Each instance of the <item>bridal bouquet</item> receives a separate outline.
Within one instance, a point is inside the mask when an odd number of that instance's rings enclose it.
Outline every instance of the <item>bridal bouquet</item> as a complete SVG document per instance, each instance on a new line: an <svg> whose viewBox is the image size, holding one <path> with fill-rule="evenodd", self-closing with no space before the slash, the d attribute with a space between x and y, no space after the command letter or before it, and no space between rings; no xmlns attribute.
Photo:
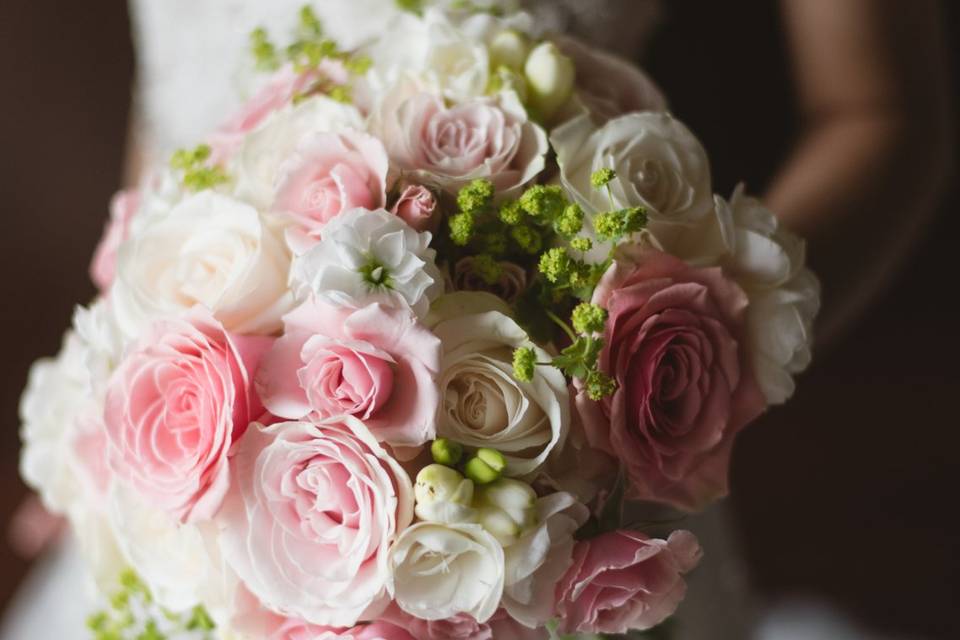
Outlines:
<svg viewBox="0 0 960 640"><path fill-rule="evenodd" d="M693 533L668 527L726 494L732 443L743 427L794 391L792 377L807 365L819 286L804 265L804 245L740 188L728 199L713 195L708 157L694 135L668 112L664 98L643 72L610 55L538 31L528 16L466 3L401 2L384 33L346 50L329 37L314 12L304 8L289 47L260 29L252 35L252 51L263 78L252 100L196 148L182 150L137 189L118 194L91 270L102 295L77 312L59 357L35 364L22 402L23 474L50 510L67 516L105 596L105 609L89 619L95 638L524 639L638 632L660 625L676 611L702 550Z"/></svg>

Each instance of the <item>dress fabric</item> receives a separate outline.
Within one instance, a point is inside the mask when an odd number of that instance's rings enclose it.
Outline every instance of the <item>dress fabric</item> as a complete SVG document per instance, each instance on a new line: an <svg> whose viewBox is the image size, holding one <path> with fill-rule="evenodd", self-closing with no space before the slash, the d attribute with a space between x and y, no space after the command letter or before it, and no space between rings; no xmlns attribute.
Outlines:
<svg viewBox="0 0 960 640"><path fill-rule="evenodd" d="M140 142L147 161L162 161L174 149L197 143L241 103L247 89L240 79L246 74L248 34L259 25L276 34L286 34L304 0L129 0L138 64L136 96ZM705 548L705 560L690 578L688 595L676 623L675 640L744 640L752 636L752 611L740 556L736 551L726 509L720 504L680 525L696 532ZM0 640L60 639L89 638L83 617L95 606L84 607L85 575L74 545L67 543L46 558L27 580L0 630ZM636 56L657 22L662 7L658 0L527 0L526 7L546 30L569 33L627 56ZM350 10L376 30L375 6L391 0L350 0ZM332 26L349 34L349 25L340 24ZM312 0L316 5L346 0Z"/></svg>

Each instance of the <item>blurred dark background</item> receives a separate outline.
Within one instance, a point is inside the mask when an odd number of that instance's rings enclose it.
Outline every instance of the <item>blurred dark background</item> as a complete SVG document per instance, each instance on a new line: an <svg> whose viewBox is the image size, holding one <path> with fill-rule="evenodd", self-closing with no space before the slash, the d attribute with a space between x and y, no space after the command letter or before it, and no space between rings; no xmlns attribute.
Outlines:
<svg viewBox="0 0 960 640"><path fill-rule="evenodd" d="M850 334L817 358L792 401L746 431L739 443L734 466L734 503L755 581L764 596L815 595L840 605L872 628L934 638L960 638L960 522L956 513L960 448L960 313L957 303L958 196L954 191L904 268ZM96 3L4 2L0 9L0 229L1 336L5 336L0 387L0 522L3 529L26 491L18 477L17 402L31 360L56 351L74 305L93 296L86 268L107 213L106 203L121 181L134 64L124 1L102 0ZM788 150L798 127L777 4L768 0L716 3L675 0L645 64L669 95L675 112L700 136L712 156L718 192L728 193L741 178L761 193ZM0 605L6 602L29 566L0 541ZM960 68L960 5L947 1L944 27L951 43L952 69Z"/></svg>

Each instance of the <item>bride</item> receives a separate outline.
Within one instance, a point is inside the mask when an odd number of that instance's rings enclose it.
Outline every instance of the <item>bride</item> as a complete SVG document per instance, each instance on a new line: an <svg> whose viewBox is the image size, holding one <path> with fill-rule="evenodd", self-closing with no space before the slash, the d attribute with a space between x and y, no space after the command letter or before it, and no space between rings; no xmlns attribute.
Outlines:
<svg viewBox="0 0 960 640"><path fill-rule="evenodd" d="M855 46L841 36L852 26L869 35L869 29L881 30L889 12L870 0L854 0L839 7L830 0L784 0L786 23L793 39L801 96L811 109L825 114L809 132L771 190L770 203L787 224L813 236L815 244L824 230L843 233L833 222L850 217L837 209L840 202L854 209L889 193L890 186L878 182L878 164L892 170L897 160L890 129L869 125L882 116L912 127L920 123L922 140L935 139L942 114L920 120L910 111L911 105L889 100L899 76L921 61L913 54L902 69L885 68L877 50L884 39L865 37ZM131 167L165 160L173 149L189 145L214 128L240 102L244 89L238 79L244 66L248 33L259 25L274 33L282 33L305 0L130 0L139 63ZM758 629L754 603L723 505L683 523L697 533L707 548L705 562L692 577L688 597L677 617L675 638L686 640L719 640L864 637L861 633L827 626L812 630L812 617ZM2 640L57 637L63 640L87 637L84 618L94 606L83 597L85 577L76 550L68 542L43 561L24 586L0 634ZM670 8L656 0L528 0L527 7L548 30L570 33L591 42L613 47L624 57L637 58L659 20ZM384 28L393 4L392 0L311 0L329 31L347 47ZM917 180L900 180L896 201L921 202L913 213L917 219L930 209L930 195L937 190L942 163L935 146L926 148L927 165L909 169L919 175ZM873 286L858 286L858 296L840 296L848 302L828 310L828 331L834 328L829 319L846 318L862 306L881 279L872 278ZM912 26L917 41L936 19L933 3L921 2L911 10L923 15ZM889 256L902 254L907 234L894 234L892 224L882 241ZM814 635L790 635L790 623Z"/></svg>

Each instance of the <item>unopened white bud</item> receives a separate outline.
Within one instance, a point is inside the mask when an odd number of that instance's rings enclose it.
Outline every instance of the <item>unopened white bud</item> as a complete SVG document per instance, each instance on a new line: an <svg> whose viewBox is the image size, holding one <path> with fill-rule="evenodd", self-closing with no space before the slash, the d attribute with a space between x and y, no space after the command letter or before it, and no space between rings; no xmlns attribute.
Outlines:
<svg viewBox="0 0 960 640"><path fill-rule="evenodd" d="M420 471L417 476L414 489L416 503L415 510L417 517L426 522L459 523L474 521L475 517L474 510L471 506L474 492L474 486L472 481L464 477L456 470L440 464L431 464Z"/></svg>
<svg viewBox="0 0 960 640"><path fill-rule="evenodd" d="M544 42L534 48L525 62L524 70L532 102L544 118L549 119L569 100L573 92L575 79L575 66L568 56L564 56L552 42Z"/></svg>
<svg viewBox="0 0 960 640"><path fill-rule="evenodd" d="M510 29L499 32L490 42L489 49L491 64L494 68L502 66L519 71L522 70L530 49L530 44L525 35Z"/></svg>
<svg viewBox="0 0 960 640"><path fill-rule="evenodd" d="M477 488L474 504L477 508L479 522L506 547L512 544L528 529L536 524L536 508L537 496L534 490L526 483L514 479L502 478L490 484Z"/></svg>

